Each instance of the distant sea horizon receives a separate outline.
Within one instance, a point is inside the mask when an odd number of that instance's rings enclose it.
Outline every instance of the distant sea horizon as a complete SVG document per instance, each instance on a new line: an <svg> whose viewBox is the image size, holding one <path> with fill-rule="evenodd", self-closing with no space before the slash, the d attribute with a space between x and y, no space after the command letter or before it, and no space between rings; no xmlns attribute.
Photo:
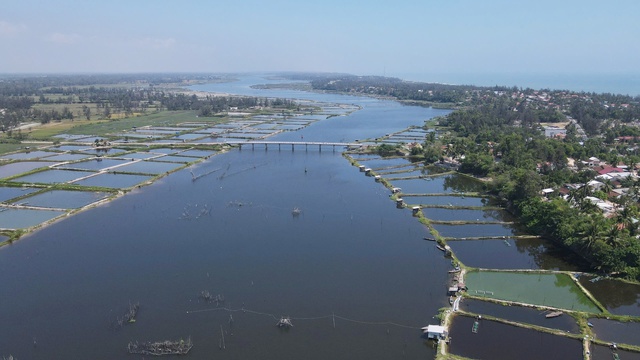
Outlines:
<svg viewBox="0 0 640 360"><path fill-rule="evenodd" d="M636 73L596 73L592 74L584 73L579 74L561 73L483 73L408 73L386 74L386 76L395 77L409 81L463 85L490 86L500 86L537 89L566 90L581 92L609 93L636 96L640 96L640 72Z"/></svg>

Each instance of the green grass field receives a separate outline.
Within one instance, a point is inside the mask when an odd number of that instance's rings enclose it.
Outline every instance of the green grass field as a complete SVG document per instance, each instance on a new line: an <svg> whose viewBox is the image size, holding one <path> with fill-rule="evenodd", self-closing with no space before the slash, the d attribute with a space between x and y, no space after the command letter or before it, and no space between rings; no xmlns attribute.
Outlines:
<svg viewBox="0 0 640 360"><path fill-rule="evenodd" d="M129 130L133 127L138 127L151 125L154 126L170 126L186 122L211 123L218 123L224 120L219 118L196 117L197 111L162 111L162 112L116 120L108 120L75 126L66 130L67 134L83 134L100 136Z"/></svg>

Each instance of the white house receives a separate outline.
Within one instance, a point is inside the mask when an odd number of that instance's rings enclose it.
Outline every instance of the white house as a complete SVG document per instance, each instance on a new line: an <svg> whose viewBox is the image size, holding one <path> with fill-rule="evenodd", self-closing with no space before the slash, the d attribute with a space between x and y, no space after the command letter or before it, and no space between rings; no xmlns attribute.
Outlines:
<svg viewBox="0 0 640 360"><path fill-rule="evenodd" d="M434 339L439 340L439 339L443 339L447 336L444 326L436 325L429 325L427 326L422 328L423 332L424 333L428 335L426 336L430 339Z"/></svg>

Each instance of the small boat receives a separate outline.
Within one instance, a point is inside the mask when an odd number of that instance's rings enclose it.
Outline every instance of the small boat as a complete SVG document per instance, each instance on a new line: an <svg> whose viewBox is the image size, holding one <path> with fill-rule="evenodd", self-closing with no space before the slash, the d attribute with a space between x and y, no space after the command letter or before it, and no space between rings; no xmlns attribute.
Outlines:
<svg viewBox="0 0 640 360"><path fill-rule="evenodd" d="M474 321L472 328L472 332L475 333L479 332L478 331L479 325L479 321L475 320L477 321Z"/></svg>
<svg viewBox="0 0 640 360"><path fill-rule="evenodd" d="M449 300L450 305L453 305L455 301L455 297L451 296L450 295Z"/></svg>
<svg viewBox="0 0 640 360"><path fill-rule="evenodd" d="M461 271L461 268L458 266L457 265L454 269L447 271L450 273L456 273Z"/></svg>
<svg viewBox="0 0 640 360"><path fill-rule="evenodd" d="M564 313L561 311L556 311L549 313L544 316L547 318L554 318L562 315Z"/></svg>
<svg viewBox="0 0 640 360"><path fill-rule="evenodd" d="M436 245L437 249L438 249L444 252L445 250L446 252L446 248L441 245L438 244Z"/></svg>

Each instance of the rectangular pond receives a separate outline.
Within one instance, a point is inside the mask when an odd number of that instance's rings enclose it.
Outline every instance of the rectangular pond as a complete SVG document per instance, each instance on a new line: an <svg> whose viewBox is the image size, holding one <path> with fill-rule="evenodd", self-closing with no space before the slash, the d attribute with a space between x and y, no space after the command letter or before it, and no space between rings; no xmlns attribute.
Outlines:
<svg viewBox="0 0 640 360"><path fill-rule="evenodd" d="M588 320L593 325L592 330L596 335L598 339L610 342L630 344L631 345L640 346L640 322L622 322L598 318L592 318Z"/></svg>
<svg viewBox="0 0 640 360"><path fill-rule="evenodd" d="M84 177L89 175L94 172L79 171L69 170L51 169L21 177L11 180L16 182L39 183L51 184L54 183L64 183Z"/></svg>
<svg viewBox="0 0 640 360"><path fill-rule="evenodd" d="M20 203L27 202L31 206L66 209L73 209L82 207L103 199L109 196L110 194L106 192L76 191L58 190L52 190L46 192L37 194L19 201Z"/></svg>
<svg viewBox="0 0 640 360"><path fill-rule="evenodd" d="M448 174L450 175L435 176L422 179L402 180L396 180L392 181L393 186L402 188L402 193L419 194L424 194L435 193L439 194L469 192L482 192L485 186L479 181L460 174Z"/></svg>
<svg viewBox="0 0 640 360"><path fill-rule="evenodd" d="M14 198L23 196L38 190L38 189L34 188L22 187L0 187L0 202L6 202L6 201Z"/></svg>
<svg viewBox="0 0 640 360"><path fill-rule="evenodd" d="M131 153L118 156L118 158L127 159L147 159L160 156L162 154L147 152L134 152L136 153Z"/></svg>
<svg viewBox="0 0 640 360"><path fill-rule="evenodd" d="M507 359L529 360L552 359L582 359L582 342L578 340L505 324L494 321L480 320L477 333L471 332L475 319L467 316L456 316L452 322L449 335L452 339L449 349L452 354L469 358L486 360Z"/></svg>
<svg viewBox="0 0 640 360"><path fill-rule="evenodd" d="M4 211L0 211L0 228L13 229L29 228L57 217L65 213L64 211L37 210L27 209L16 209L0 208Z"/></svg>
<svg viewBox="0 0 640 360"><path fill-rule="evenodd" d="M198 157L200 158L209 157L217 153L214 151L201 150L197 150L193 149L195 150L188 150L175 154L179 156L192 157Z"/></svg>
<svg viewBox="0 0 640 360"><path fill-rule="evenodd" d="M405 158L383 158L381 159L360 161L360 164L365 166L374 170L386 169L392 167L404 165L413 163L411 161Z"/></svg>
<svg viewBox="0 0 640 360"><path fill-rule="evenodd" d="M592 276L581 276L579 279L580 283L610 312L617 315L621 315L640 316L640 284L629 283L610 278L604 278Z"/></svg>
<svg viewBox="0 0 640 360"><path fill-rule="evenodd" d="M85 186L95 186L111 188L128 188L149 180L153 177L150 176L142 175L116 174L110 173L105 173L90 178L84 179L75 183L75 184Z"/></svg>
<svg viewBox="0 0 640 360"><path fill-rule="evenodd" d="M70 164L61 165L60 168L71 169L98 171L106 169L112 167L129 163L131 161L119 159L103 158L93 158L93 159L86 161Z"/></svg>
<svg viewBox="0 0 640 360"><path fill-rule="evenodd" d="M592 344L591 349L591 360L616 360L614 353L621 360L640 360L640 352L634 352L620 349L612 350L609 346L599 345Z"/></svg>
<svg viewBox="0 0 640 360"><path fill-rule="evenodd" d="M56 163L53 162L37 161L23 161L0 166L0 178L5 178L21 174L36 169L50 166Z"/></svg>
<svg viewBox="0 0 640 360"><path fill-rule="evenodd" d="M504 210L485 210L463 209L439 208L424 208L422 211L425 217L432 220L441 221L483 221L487 222L508 221L514 221L514 218L509 213ZM404 199L408 203L411 197Z"/></svg>
<svg viewBox="0 0 640 360"><path fill-rule="evenodd" d="M550 312L541 310L518 306L508 306L491 302L472 299L463 299L459 305L461 310L481 315L488 315L516 322L531 324L578 334L581 330L573 317L566 315L550 318L544 316Z"/></svg>
<svg viewBox="0 0 640 360"><path fill-rule="evenodd" d="M92 156L93 155L85 154L77 154L68 153L64 154L61 154L49 157L46 158L47 161L55 161L59 162L68 161L74 161L88 158Z"/></svg>
<svg viewBox="0 0 640 360"><path fill-rule="evenodd" d="M458 225L434 224L433 227L439 232L440 236L456 238L481 237L509 237L517 234L517 231L513 225L507 224L474 224Z"/></svg>
<svg viewBox="0 0 640 360"><path fill-rule="evenodd" d="M196 159L188 157L169 155L160 157L154 159L154 161L159 162L169 162L182 163L186 163L194 161L196 161Z"/></svg>
<svg viewBox="0 0 640 360"><path fill-rule="evenodd" d="M56 152L42 151L33 151L31 152L23 152L11 154L8 154L0 156L0 160L29 160L45 158L51 156L58 154Z"/></svg>
<svg viewBox="0 0 640 360"><path fill-rule="evenodd" d="M489 269L533 269L571 271L585 271L589 266L572 253L555 245L551 242L543 239L529 238L527 239L505 239L448 241L448 244L459 259L467 266Z"/></svg>
<svg viewBox="0 0 640 360"><path fill-rule="evenodd" d="M564 309L597 313L601 312L598 308L580 289L567 274L541 273L509 272L481 271L467 272L465 279L469 294L479 296L504 300L559 308Z"/></svg>
<svg viewBox="0 0 640 360"><path fill-rule="evenodd" d="M411 204L420 205L447 206L452 207L456 206L469 207L479 207L490 204L490 199L483 197L457 196L444 195L438 196L410 196L402 195L406 203Z"/></svg>
<svg viewBox="0 0 640 360"><path fill-rule="evenodd" d="M184 140L193 140L205 137L207 135L197 134L184 134L177 136L173 137L173 139Z"/></svg>
<svg viewBox="0 0 640 360"><path fill-rule="evenodd" d="M126 166L119 169L120 171L124 171L130 173L155 174L159 174L171 171L183 166L185 165L181 163L162 162L150 161L139 161Z"/></svg>

